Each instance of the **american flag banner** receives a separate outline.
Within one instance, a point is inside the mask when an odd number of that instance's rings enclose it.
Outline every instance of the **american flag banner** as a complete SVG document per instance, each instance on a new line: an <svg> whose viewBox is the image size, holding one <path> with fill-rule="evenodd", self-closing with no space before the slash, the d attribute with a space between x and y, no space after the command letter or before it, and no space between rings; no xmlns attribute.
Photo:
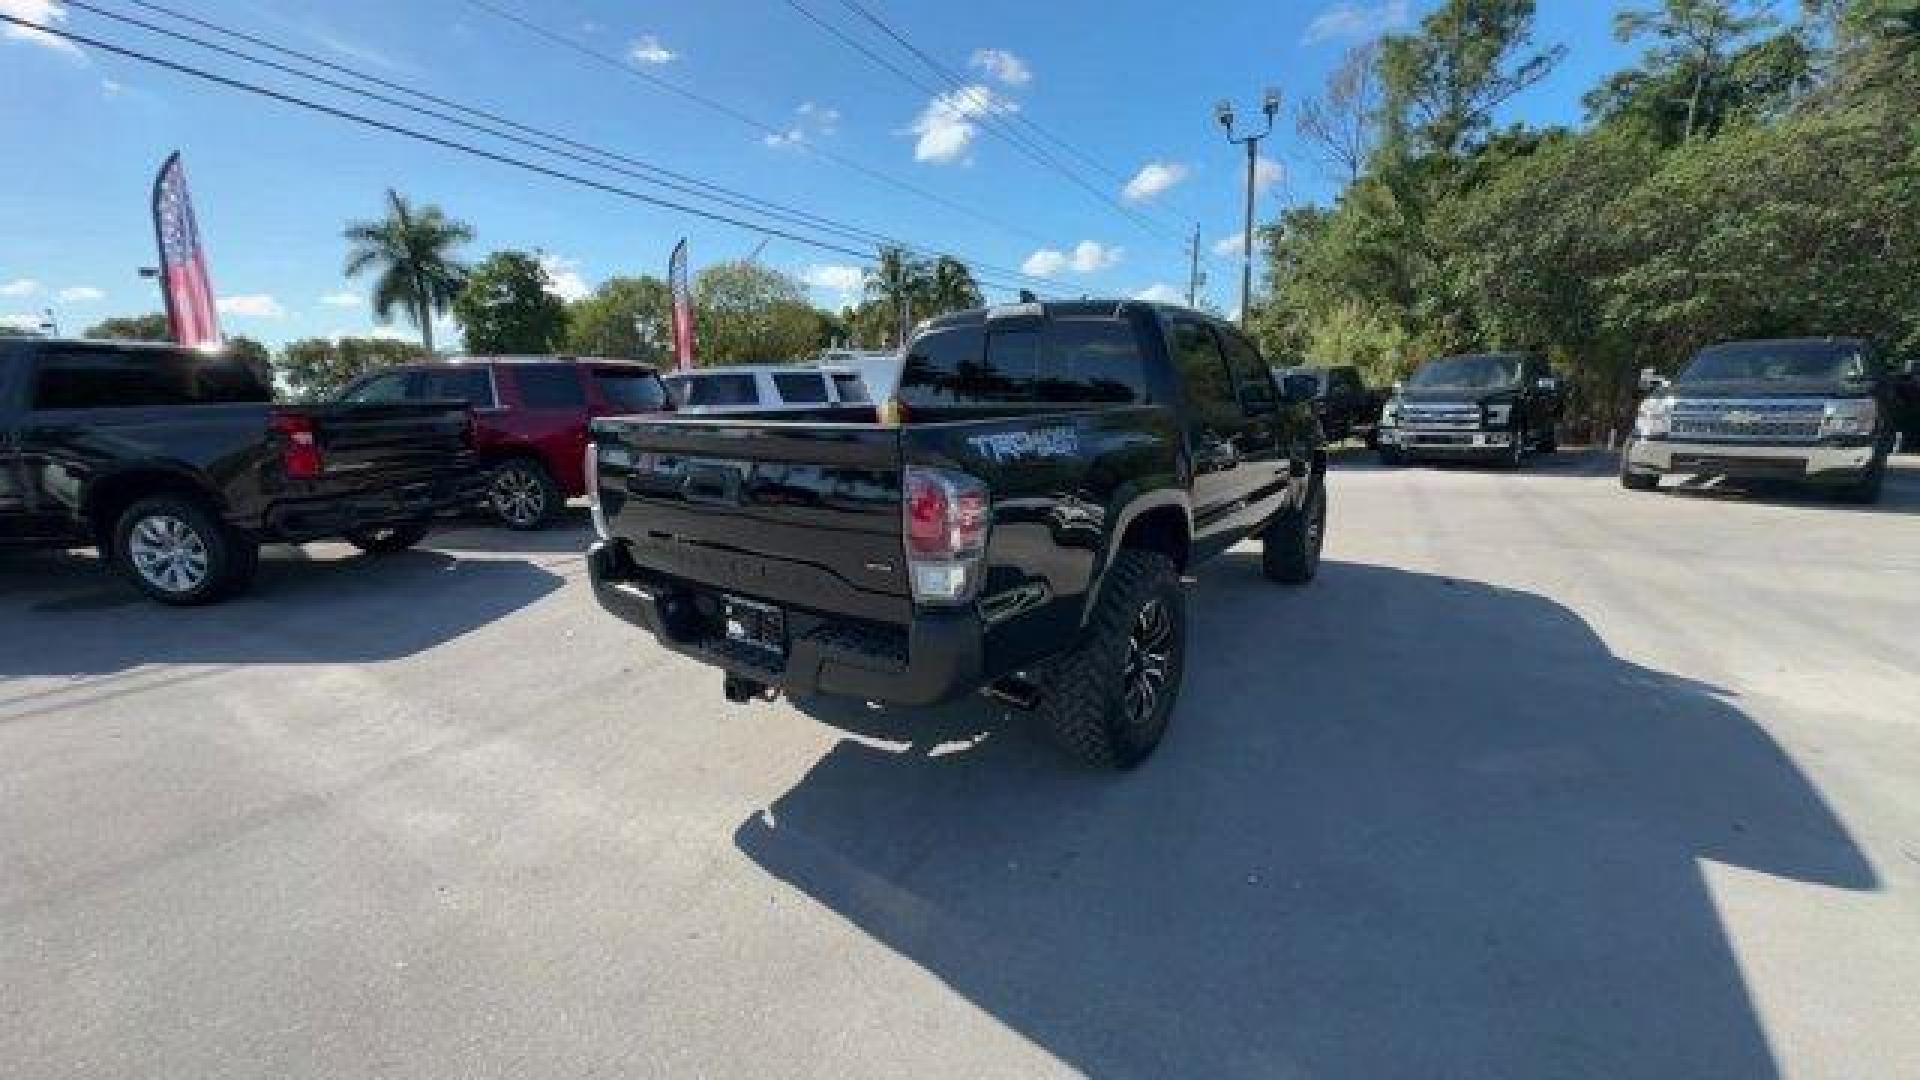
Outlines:
<svg viewBox="0 0 1920 1080"><path fill-rule="evenodd" d="M184 346L217 345L222 342L215 301L179 152L168 157L156 177L153 192L153 214L159 251L161 281L169 321L175 341Z"/></svg>
<svg viewBox="0 0 1920 1080"><path fill-rule="evenodd" d="M691 370L694 365L694 322L687 263L687 240L683 237L671 252L668 275L672 302L672 325L676 366L680 370Z"/></svg>

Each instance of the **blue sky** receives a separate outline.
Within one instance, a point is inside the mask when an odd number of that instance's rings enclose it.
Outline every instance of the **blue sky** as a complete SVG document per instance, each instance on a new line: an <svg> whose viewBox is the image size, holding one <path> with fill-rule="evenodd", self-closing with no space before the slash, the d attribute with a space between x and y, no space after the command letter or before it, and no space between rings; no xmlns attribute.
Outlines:
<svg viewBox="0 0 1920 1080"><path fill-rule="evenodd" d="M1210 119L1213 101L1225 97L1253 110L1263 85L1279 86L1289 103L1316 90L1347 45L1411 22L1429 5L1410 0L1286 3L1188 3L866 0L864 5L979 90L939 102L812 25L783 0L623 3L606 0L490 0L655 77L699 92L784 134L777 138L538 38L464 0L164 0L169 7L646 161L997 267L1045 276L1060 294L1128 295L1185 292L1184 234L1199 224L1205 249L1230 245L1239 228L1243 159ZM15 166L0 189L0 319L33 318L50 306L67 333L105 316L159 309L155 290L134 271L155 258L146 202L153 173L168 151L183 151L227 331L278 343L295 337L373 332L365 285L341 275L343 222L378 215L388 185L470 222L478 235L469 258L506 246L544 251L565 293L621 273L662 273L672 242L687 235L695 265L753 253L762 235L537 177L26 33L0 35L0 136ZM1580 94L1633 55L1609 36L1611 4L1544 0L1538 36L1570 46L1568 63L1508 111L1534 123L1578 121ZM50 0L0 0L0 10L292 89L294 83ZM969 115L977 101L1019 113L1102 164L1078 169L1100 198L1024 156ZM1269 146L1258 213L1268 218L1289 200L1325 200L1334 185L1284 119ZM759 258L812 282L816 303L840 305L860 260L774 237ZM930 85L936 78L837 0L800 2ZM935 193L999 225L932 203L827 160L820 148ZM1225 310L1237 303L1238 257L1208 256L1209 294ZM1155 223L1147 229L1112 205L1115 200ZM95 0L102 7L133 12L123 0Z"/></svg>

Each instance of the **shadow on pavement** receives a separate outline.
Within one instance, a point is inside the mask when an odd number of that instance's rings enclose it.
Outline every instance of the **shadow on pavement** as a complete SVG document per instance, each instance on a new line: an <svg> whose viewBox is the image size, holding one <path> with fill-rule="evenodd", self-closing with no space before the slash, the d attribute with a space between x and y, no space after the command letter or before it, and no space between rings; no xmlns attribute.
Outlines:
<svg viewBox="0 0 1920 1080"><path fill-rule="evenodd" d="M768 871L856 924L1067 1064L1097 1076L1767 1076L1778 1072L1701 871L1705 860L1839 889L1875 889L1877 876L1805 776L1725 692L1619 660L1574 612L1540 595L1375 566L1329 563L1313 588L1281 591L1259 579L1256 557L1235 554L1198 577L1190 668L1175 723L1158 756L1133 774L1089 774L1042 750L1021 721L974 703L927 714L809 706L821 718L907 747L843 740L791 791L736 831L737 846Z"/></svg>
<svg viewBox="0 0 1920 1080"><path fill-rule="evenodd" d="M462 559L428 549L375 557L313 558L299 548L265 547L258 580L246 595L205 608L175 609L149 602L90 554L12 551L0 555L0 640L0 678L96 675L149 664L370 663L411 655L477 629L558 589L565 579L527 561L512 559Z"/></svg>
<svg viewBox="0 0 1920 1080"><path fill-rule="evenodd" d="M516 531L508 528L489 516L478 514L450 519L442 524L425 543L428 547L444 551L500 553L566 553L583 554L594 536L588 510L582 505L567 507L544 528L533 531Z"/></svg>

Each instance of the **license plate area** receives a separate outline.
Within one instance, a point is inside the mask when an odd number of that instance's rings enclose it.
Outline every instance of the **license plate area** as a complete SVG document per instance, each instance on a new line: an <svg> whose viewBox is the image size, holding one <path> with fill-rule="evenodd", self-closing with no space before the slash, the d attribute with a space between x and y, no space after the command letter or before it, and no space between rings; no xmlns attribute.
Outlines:
<svg viewBox="0 0 1920 1080"><path fill-rule="evenodd" d="M724 636L729 641L752 646L776 656L784 656L786 652L786 623L783 609L779 607L734 596L722 596L721 619Z"/></svg>

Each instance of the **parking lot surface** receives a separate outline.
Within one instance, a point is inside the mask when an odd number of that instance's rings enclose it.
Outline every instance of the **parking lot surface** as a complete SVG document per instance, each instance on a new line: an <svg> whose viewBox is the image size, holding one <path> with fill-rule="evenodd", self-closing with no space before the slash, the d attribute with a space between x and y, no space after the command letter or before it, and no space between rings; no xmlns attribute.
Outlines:
<svg viewBox="0 0 1920 1080"><path fill-rule="evenodd" d="M1604 458L1569 453L1516 474L1466 468L1378 470L1355 458L1334 472L1328 562L1310 588L1270 586L1245 548L1197 574L1186 687L1165 746L1135 774L1085 772L984 702L918 715L832 704L725 706L717 673L669 655L595 608L583 578L584 520L538 535L455 527L407 555L368 559L339 544L271 551L255 591L220 608L163 610L99 573L90 556L0 553L0 1075L11 1077L1114 1076L1920 1076L1920 470L1909 456L1873 509L1763 492L1622 492Z"/></svg>

